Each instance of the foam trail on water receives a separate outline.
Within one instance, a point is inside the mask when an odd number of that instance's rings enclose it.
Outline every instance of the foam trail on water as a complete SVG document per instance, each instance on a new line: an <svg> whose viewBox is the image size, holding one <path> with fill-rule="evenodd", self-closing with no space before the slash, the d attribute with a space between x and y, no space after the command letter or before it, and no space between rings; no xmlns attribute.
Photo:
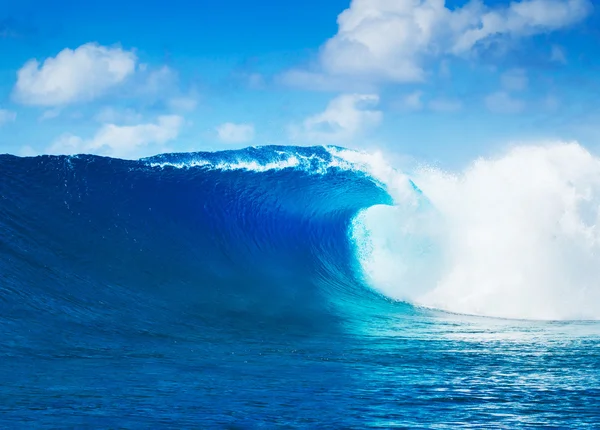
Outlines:
<svg viewBox="0 0 600 430"><path fill-rule="evenodd" d="M539 319L600 319L600 160L578 144L557 143L549 145L516 147L497 158L476 160L462 172L451 173L432 168L419 168L413 179L427 199L414 192L412 199L407 199L406 175L384 166L375 176L382 178L396 202L396 207L376 206L363 211L355 218L352 233L365 275L373 287L393 298L455 312L512 318ZM369 162L371 170L379 168Z"/></svg>

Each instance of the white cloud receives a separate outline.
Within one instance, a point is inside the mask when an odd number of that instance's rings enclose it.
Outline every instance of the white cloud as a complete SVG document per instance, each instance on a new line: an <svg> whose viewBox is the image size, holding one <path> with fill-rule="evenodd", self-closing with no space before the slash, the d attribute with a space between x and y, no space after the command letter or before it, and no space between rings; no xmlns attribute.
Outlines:
<svg viewBox="0 0 600 430"><path fill-rule="evenodd" d="M51 108L53 109L49 109L45 110L39 118L40 121L43 121L52 119L57 118L60 114L62 109L58 108Z"/></svg>
<svg viewBox="0 0 600 430"><path fill-rule="evenodd" d="M48 58L41 63L34 59L27 62L17 73L17 81L14 91L14 99L23 104L47 106L56 106L91 100L100 96L112 87L121 83L135 71L136 57L133 52L124 50L118 47L105 47L92 42L79 47L74 50L67 48L63 50L55 57Z"/></svg>
<svg viewBox="0 0 600 430"><path fill-rule="evenodd" d="M404 98L403 102L405 107L411 110L418 110L422 109L423 105L421 98L423 93L420 91L415 91Z"/></svg>
<svg viewBox="0 0 600 430"><path fill-rule="evenodd" d="M519 37L545 33L575 24L588 16L593 10L592 2L588 0L524 0L520 2L511 2L507 8L487 9L475 6L470 13L470 23L464 27L455 42L452 51L458 53L470 50L475 44L488 38L502 35Z"/></svg>
<svg viewBox="0 0 600 430"><path fill-rule="evenodd" d="M279 82L286 86L295 87L316 91L337 92L342 92L347 91L361 93L370 93L376 91L375 86L366 79L361 79L360 77L340 76L335 76L329 75L319 72L293 69L285 72L278 78Z"/></svg>
<svg viewBox="0 0 600 430"><path fill-rule="evenodd" d="M446 99L440 98L438 99L431 100L428 104L429 109L436 112L447 113L452 113L460 111L462 108L462 103L457 100Z"/></svg>
<svg viewBox="0 0 600 430"><path fill-rule="evenodd" d="M423 51L427 51L433 36L434 25L440 18L439 14L445 10L443 2L435 1L417 2L410 0L389 1L381 0L353 0L349 8L338 16L338 33L324 45L321 55L321 64L326 72L333 75L367 75L397 81L418 81L424 77L416 57Z"/></svg>
<svg viewBox="0 0 600 430"><path fill-rule="evenodd" d="M144 63L139 68L139 72L136 73L135 80L128 88L131 97L136 99L146 106L160 107L176 113L181 113L193 111L197 106L199 98L198 93L194 87L183 89L181 84L181 80L178 72L170 67L164 65L157 68L152 68Z"/></svg>
<svg viewBox="0 0 600 430"><path fill-rule="evenodd" d="M252 73L247 76L247 80L249 88L254 89L263 89L265 86L265 78L259 73Z"/></svg>
<svg viewBox="0 0 600 430"><path fill-rule="evenodd" d="M553 111L553 112L559 109L560 107L560 100L556 97L553 95L548 95L548 96L544 98L542 102L543 106L546 110Z"/></svg>
<svg viewBox="0 0 600 430"><path fill-rule="evenodd" d="M30 146L28 145L24 145L26 146L21 147L19 151L19 155L23 157L28 157L35 156L39 155L39 152L34 149Z"/></svg>
<svg viewBox="0 0 600 430"><path fill-rule="evenodd" d="M163 66L157 69L151 69L145 64L141 71L145 78L139 89L142 95L148 95L155 96L159 94L163 94L166 92L170 92L177 87L178 75L174 70L167 66Z"/></svg>
<svg viewBox="0 0 600 430"><path fill-rule="evenodd" d="M383 116L381 111L368 109L379 104L379 96L375 94L343 94L331 100L324 112L312 116L306 119L300 127L292 127L292 133L293 137L322 142L332 142L347 141L352 139L369 128L379 125Z"/></svg>
<svg viewBox="0 0 600 430"><path fill-rule="evenodd" d="M566 56L564 51L560 46L554 45L553 45L551 50L550 61L562 64L567 64L567 61Z"/></svg>
<svg viewBox="0 0 600 430"><path fill-rule="evenodd" d="M243 143L248 142L254 139L255 131L253 124L237 124L229 122L220 125L216 129L219 139L224 142L229 143Z"/></svg>
<svg viewBox="0 0 600 430"><path fill-rule="evenodd" d="M159 116L155 123L146 123L134 125L119 126L114 124L104 124L91 139L86 139L70 134L66 134L62 136L45 151L50 154L78 154L82 153L104 155L122 158L137 158L166 150L165 144L178 136L180 129L183 124L183 118L177 115Z"/></svg>
<svg viewBox="0 0 600 430"><path fill-rule="evenodd" d="M196 107L198 102L196 97L190 95L188 96L174 97L169 100L168 103L169 108L175 111L193 111Z"/></svg>
<svg viewBox="0 0 600 430"><path fill-rule="evenodd" d="M423 92L419 90L417 90L410 93L399 98L391 103L393 109L396 110L406 112L412 112L422 110L424 105L422 100Z"/></svg>
<svg viewBox="0 0 600 430"><path fill-rule="evenodd" d="M523 111L525 104L523 101L512 97L507 93L503 91L499 91L488 95L485 99L485 103L487 107L491 112L499 114L515 114Z"/></svg>
<svg viewBox="0 0 600 430"><path fill-rule="evenodd" d="M512 91L521 91L526 89L528 85L528 78L525 70L521 69L512 69L502 74L501 78L501 82L504 89Z"/></svg>
<svg viewBox="0 0 600 430"><path fill-rule="evenodd" d="M100 123L107 124L107 123L116 124L130 124L139 123L142 119L142 115L134 110L132 109L119 109L112 107L104 107L94 116L94 120Z"/></svg>
<svg viewBox="0 0 600 430"><path fill-rule="evenodd" d="M414 112L421 111L426 109L432 111L442 113L449 113L456 112L462 109L462 103L458 100L443 98L435 98L428 101L424 101L424 92L417 90L393 102L392 103L392 109L402 112Z"/></svg>
<svg viewBox="0 0 600 430"><path fill-rule="evenodd" d="M448 60L442 60L440 64L439 73L439 77L447 79L451 77L451 71L450 66Z"/></svg>
<svg viewBox="0 0 600 430"><path fill-rule="evenodd" d="M7 123L16 121L17 113L6 109L0 109L0 127Z"/></svg>
<svg viewBox="0 0 600 430"><path fill-rule="evenodd" d="M552 31L571 25L584 19L592 10L591 0L524 0L520 2L513 1L508 6L488 7L481 1L473 0L459 8L446 8L444 0L352 0L350 7L338 15L338 33L327 41L321 50L317 72L329 76L403 82L412 82L425 80L423 62L426 58L450 55L461 56L468 55L476 46L502 37L514 39ZM292 84L304 86L298 71L292 71ZM313 80L305 79L305 84L314 85ZM328 78L324 77L320 80L327 82Z"/></svg>

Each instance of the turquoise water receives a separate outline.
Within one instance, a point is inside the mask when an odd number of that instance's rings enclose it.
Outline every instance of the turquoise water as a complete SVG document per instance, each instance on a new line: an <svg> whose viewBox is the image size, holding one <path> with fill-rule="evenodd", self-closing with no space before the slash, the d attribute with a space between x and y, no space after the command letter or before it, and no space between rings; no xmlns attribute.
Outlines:
<svg viewBox="0 0 600 430"><path fill-rule="evenodd" d="M388 428L525 427L554 428L596 427L599 421L600 327L591 323L525 323L447 316L418 314L391 316L376 324L364 326L366 333L329 332L282 325L277 328L244 327L227 331L215 330L201 335L161 336L150 333L102 342L102 347L84 344L69 349L59 345L47 353L26 351L8 357L3 347L2 421L4 426L76 427L80 426L134 428L162 426L236 428L284 427L299 428Z"/></svg>

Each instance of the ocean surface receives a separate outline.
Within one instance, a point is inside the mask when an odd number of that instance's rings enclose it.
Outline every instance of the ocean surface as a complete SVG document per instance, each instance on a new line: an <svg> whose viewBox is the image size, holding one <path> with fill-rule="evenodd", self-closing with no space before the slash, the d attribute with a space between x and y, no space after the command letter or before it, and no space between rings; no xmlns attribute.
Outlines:
<svg viewBox="0 0 600 430"><path fill-rule="evenodd" d="M478 159L457 173L426 165L392 166L385 154L358 152L336 147L259 147L211 153L167 154L134 161L94 156L0 157L0 428L600 428L600 161L576 144L545 147L517 147L492 159Z"/></svg>

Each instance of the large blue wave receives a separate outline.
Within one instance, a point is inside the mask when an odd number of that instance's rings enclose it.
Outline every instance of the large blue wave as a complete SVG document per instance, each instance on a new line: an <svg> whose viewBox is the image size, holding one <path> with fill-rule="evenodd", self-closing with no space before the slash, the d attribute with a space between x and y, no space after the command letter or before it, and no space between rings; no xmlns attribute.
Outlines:
<svg viewBox="0 0 600 430"><path fill-rule="evenodd" d="M170 154L134 161L89 156L20 158L0 155L0 337L2 426L15 429L34 422L37 427L202 428L308 427L335 428L390 427L462 423L572 427L597 422L598 324L520 322L435 313L390 301L375 291L419 305L430 275L442 284L441 297L454 305L484 304L482 314L498 308L525 310L556 303L570 311L584 304L597 316L598 259L594 253L583 265L566 255L585 256L596 249L595 235L572 236L573 217L563 230L555 228L573 199L572 188L553 193L559 181L513 181L483 162L459 181L420 176L421 195L404 175L370 155L336 148L264 147L214 153ZM574 179L578 191L600 186L598 164L573 147L550 151L551 160L576 159L564 169L547 168L548 177ZM572 282L555 297L547 293L550 277L537 276L549 272L553 277L587 281L583 296ZM546 158L546 151L508 160L510 175ZM446 277L437 275L439 251L451 251ZM503 207L483 200L498 177L494 200L507 188ZM518 259L550 249L559 259ZM531 200L536 211L528 224L521 223ZM519 273L527 283L505 283ZM461 273L478 274L471 284ZM529 271L536 260L543 272ZM510 206L519 189L526 192ZM541 222L539 207L550 222Z"/></svg>
<svg viewBox="0 0 600 430"><path fill-rule="evenodd" d="M286 321L323 326L323 321L342 317L345 310L377 298L363 283L349 234L350 222L361 209L378 204L390 204L392 200L381 184L360 170L341 165L327 148L264 147L212 153L168 154L135 161L89 156L0 157L0 273L1 279L0 312L8 338L25 346L27 338L42 343L50 325L57 330L79 329L111 332L125 330L147 331L151 327L185 329L191 321L214 324L260 324Z"/></svg>

